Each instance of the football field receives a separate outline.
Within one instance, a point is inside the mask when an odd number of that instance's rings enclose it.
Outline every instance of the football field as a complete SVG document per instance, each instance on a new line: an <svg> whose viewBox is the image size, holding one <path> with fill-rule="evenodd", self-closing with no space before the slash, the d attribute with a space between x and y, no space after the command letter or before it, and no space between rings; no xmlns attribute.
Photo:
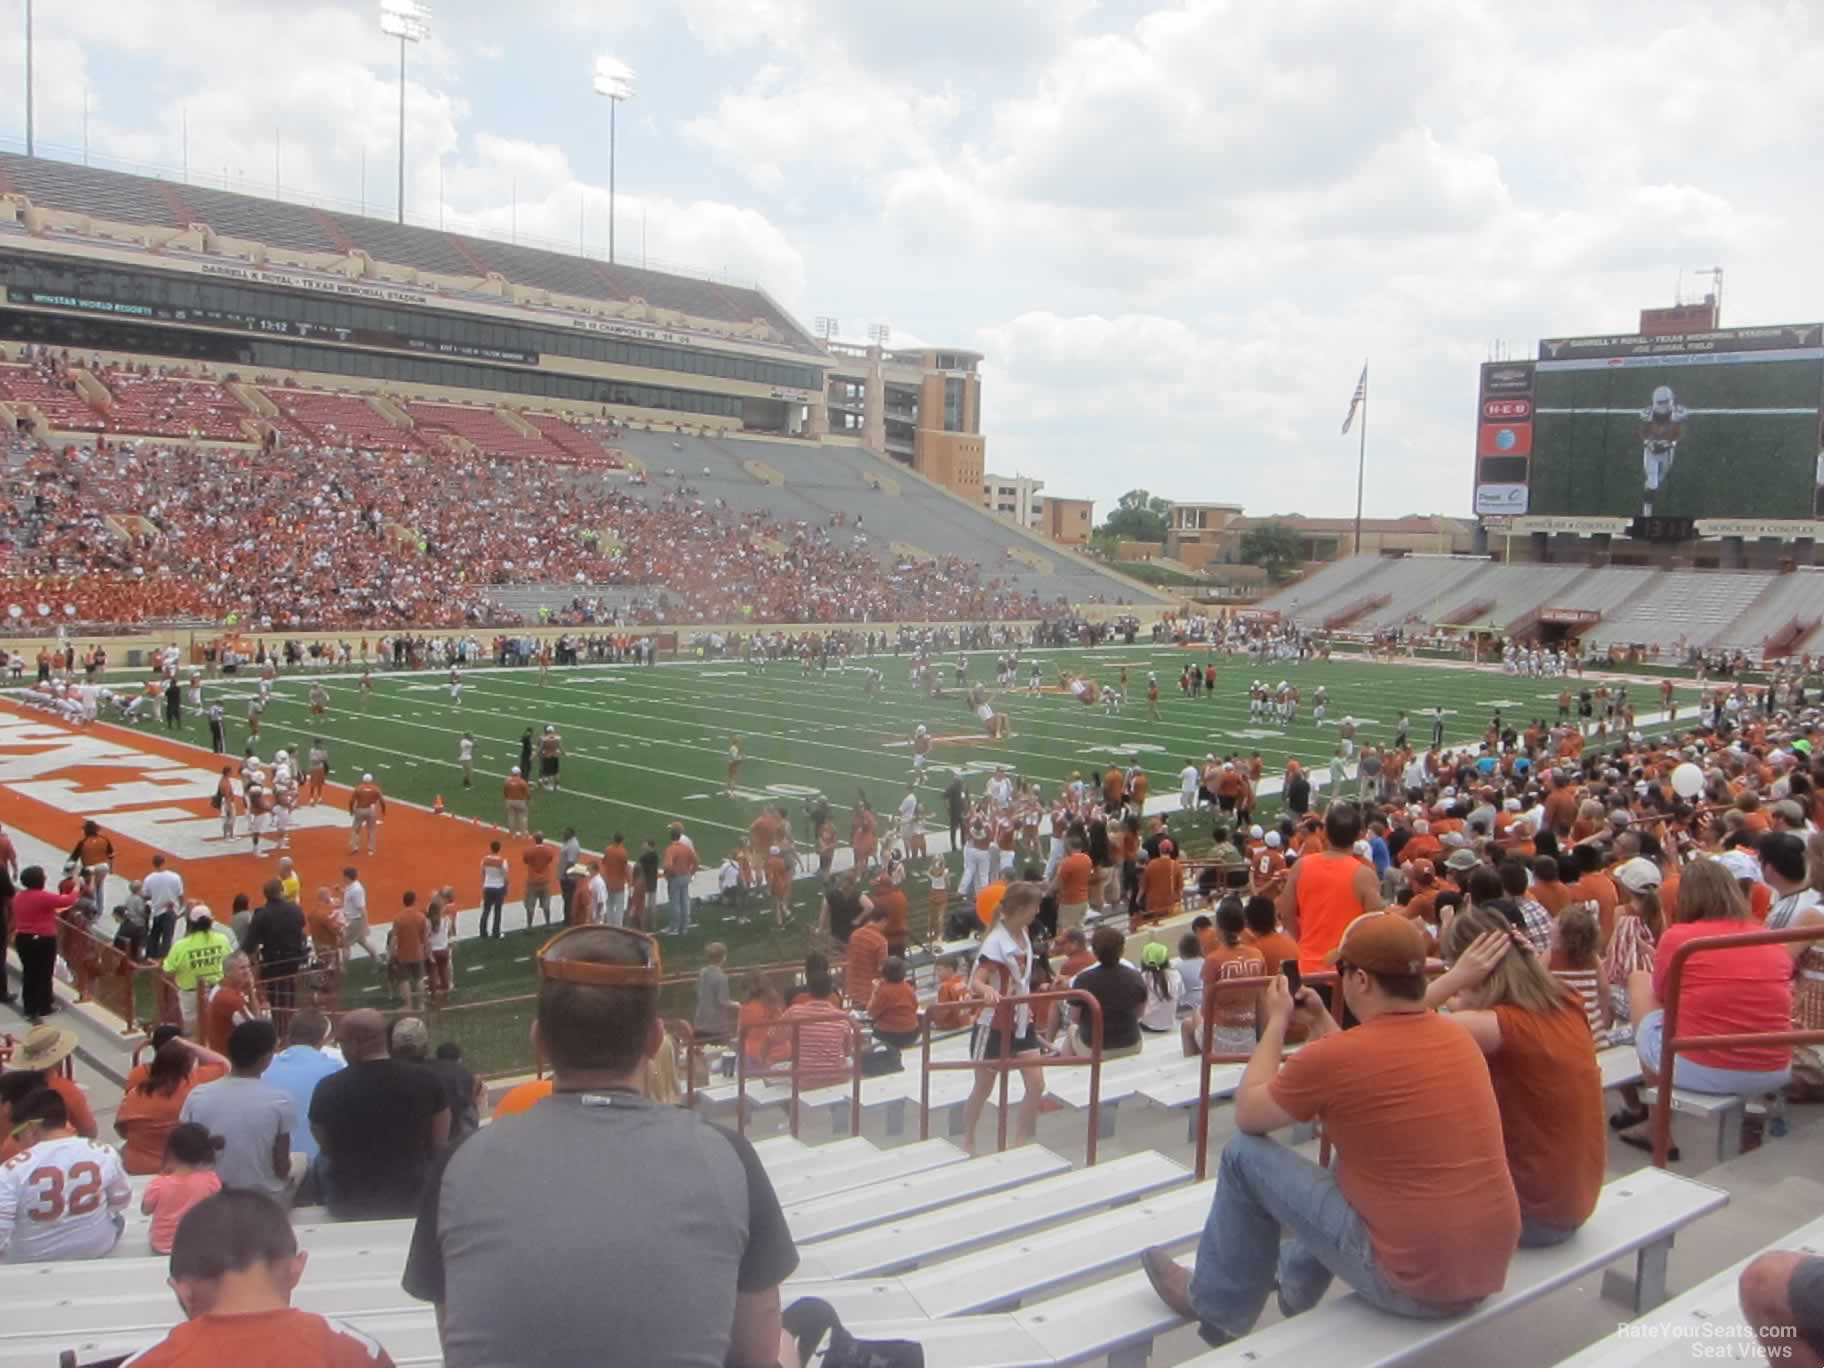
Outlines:
<svg viewBox="0 0 1824 1368"><path fill-rule="evenodd" d="M459 703L451 698L445 671L377 673L365 694L358 673L289 674L276 681L255 748L268 762L280 747L300 758L319 737L330 754L332 790L293 841L307 901L344 863L346 787L371 772L391 802L379 854L358 860L379 923L392 919L400 890L454 885L464 933L475 929L480 853L500 839L515 871L502 939L459 943L452 1008L530 992L530 958L545 928L524 935L518 856L525 842L506 837L501 789L525 733L553 725L563 739L562 786L556 793L534 790L531 825L555 842L572 825L587 852L621 834L632 854L649 838L663 848L669 822L682 822L711 872L766 802L784 802L803 852L811 847L805 800L825 794L846 848L853 805L864 795L879 814L883 841L912 772L911 735L922 724L936 739L921 799L933 850L947 849L941 790L957 770L974 793L1000 765L1052 795L1076 773L1090 778L1113 764L1138 764L1187 852L1208 848L1209 819L1177 814L1177 773L1189 759L1259 754L1270 782L1294 759L1311 768L1329 763L1343 716L1356 719L1358 744L1389 745L1401 710L1409 712L1414 744L1429 741L1432 709L1442 710L1447 744L1476 741L1496 710L1516 726L1555 715L1559 682L1449 664L1376 663L1359 656L1261 667L1245 658L1148 643L1023 655L1018 687L997 692L994 703L1012 722L1005 740L987 741L955 682L955 654L940 659L945 697L932 699L913 690L909 657L888 654L806 676L798 663L666 662L655 667L588 665L553 670L469 668ZM708 940L727 943L730 968L801 958L819 901L814 877L795 881L790 922L780 930L768 914L700 899L692 933L663 943L668 974L694 969ZM210 900L258 890L271 865L209 835L186 849L126 812L102 825L178 856L188 878L220 877ZM180 746L154 717L136 724L141 744L210 772L207 723L187 706ZM1253 679L1295 681L1304 696L1299 719L1290 730L1249 717L1247 690ZM230 758L249 744L246 716L253 680L208 679L204 697L224 707ZM1125 669L1128 695L1120 714L1081 704L1058 685L1060 670L1117 686ZM496 1023L478 1016L465 1043L488 1056L524 1053L523 1010L498 1041L485 1040ZM359 952L342 1000L388 1006L389 996ZM1219 672L1216 693L1190 698L1177 687L1181 669L1213 659ZM922 927L929 883L922 865L907 874L915 928ZM968 679L994 687L996 652L970 653ZM463 789L457 745L466 732L475 739L475 786ZM1631 692L1642 717L1658 708L1656 680L1636 679ZM734 793L724 792L730 736L746 754ZM1320 683L1330 692L1327 722L1313 722L1311 700ZM1160 679L1159 718L1151 719L1145 697L1149 671ZM329 696L325 714L312 717L308 695L318 683ZM206 805L192 799L189 825L212 830ZM688 989L667 996L667 1010L689 1013ZM1033 658L1044 670L1039 694L1025 688ZM885 675L878 697L864 691L869 667ZM948 855L954 890L961 857ZM426 816L440 799L448 817ZM460 1014L445 1009L446 1031Z"/></svg>

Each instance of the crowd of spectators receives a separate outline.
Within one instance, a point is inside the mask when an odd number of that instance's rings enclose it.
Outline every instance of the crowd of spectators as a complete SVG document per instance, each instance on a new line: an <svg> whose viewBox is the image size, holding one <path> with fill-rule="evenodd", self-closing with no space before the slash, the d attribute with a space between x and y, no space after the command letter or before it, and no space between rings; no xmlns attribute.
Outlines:
<svg viewBox="0 0 1824 1368"><path fill-rule="evenodd" d="M681 492L632 488L603 476L530 470L524 463L467 453L281 447L267 451L185 449L145 441L38 451L6 471L6 498L31 512L32 529L5 547L0 602L36 621L40 602L61 618L68 603L80 622L194 615L261 630L492 623L518 619L493 606L489 591L506 585L637 585L644 591L610 611L579 594L573 615L580 623L618 617L628 624L1036 617L1038 601L958 557L919 563L886 559L817 527L736 513Z"/></svg>

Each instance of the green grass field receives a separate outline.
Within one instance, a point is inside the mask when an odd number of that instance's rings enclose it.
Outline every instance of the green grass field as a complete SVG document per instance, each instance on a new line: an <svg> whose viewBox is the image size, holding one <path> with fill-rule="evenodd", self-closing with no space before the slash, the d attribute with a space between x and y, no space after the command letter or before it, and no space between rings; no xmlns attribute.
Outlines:
<svg viewBox="0 0 1824 1368"><path fill-rule="evenodd" d="M804 677L797 663L752 667L736 662L663 664L655 668L588 666L554 671L471 669L460 708L451 703L442 673L376 675L372 698L364 701L354 677L325 676L330 712L313 724L306 703L311 680L300 673L279 680L260 737L263 756L282 745L301 753L315 735L328 742L334 781L346 782L371 769L391 797L429 806L439 795L457 820L501 821L500 783L518 757L522 729L554 724L564 737L563 792L536 794L532 823L550 836L573 824L587 849L599 849L618 830L633 850L644 836L662 841L668 821L683 820L711 867L744 831L763 801L784 800L803 840L803 799L819 791L829 796L846 842L849 808L861 792L884 814L896 807L910 772L909 736L921 722L936 736L980 736L961 699L928 700L912 692L906 657L876 659L886 678L882 697L864 696L862 666ZM1131 697L1120 717L1058 693L998 695L1015 733L1004 742L941 742L933 748L932 772L961 767L973 792L998 764L1039 782L1048 796L1072 776L1134 759L1147 770L1154 795L1172 794L1186 757L1260 752L1268 776L1279 775L1290 757L1321 766L1334 750L1336 721L1351 713L1364 743L1388 744L1401 708L1412 713L1414 741L1428 740L1430 707L1444 709L1449 742L1479 737L1495 707L1516 723L1553 713L1558 684L1440 666L1375 664L1353 656L1324 663L1272 664L1269 681L1296 679L1306 701L1291 733L1249 720L1246 690L1257 668L1244 658L1218 656L1218 692L1192 701L1177 689L1178 671L1204 654L1142 643L1133 647L1039 652L1048 685L1061 667L1113 684L1125 664ZM730 967L801 958L818 898L814 879L795 884L792 922L780 933L767 916L740 923L713 901L698 905L699 927L681 942L665 941L667 972L692 970L709 939L728 943ZM527 993L538 934L460 944L453 1006ZM478 1017L461 1031L471 1056L524 1058L524 1012L503 1021ZM244 712L253 684L221 679L205 686L228 713L230 752L245 744ZM426 869L423 883L454 882L464 907L480 900L473 869ZM387 997L359 955L343 996L380 1005ZM735 796L722 792L729 734L739 733L747 757ZM466 730L476 741L476 787L462 790L456 744ZM1191 853L1208 845L1208 821L1187 815L1171 821ZM1150 722L1144 696L1147 671L1160 675L1162 718ZM1321 682L1331 693L1328 725L1310 721L1310 696ZM970 657L970 678L993 683L994 652ZM926 880L917 872L909 881L916 921L924 906ZM925 789L927 811L940 811L944 776ZM669 994L666 1010L689 1014L691 994ZM1644 680L1634 689L1642 711L1657 704ZM190 717L188 737L206 745L206 725ZM524 924L517 902L508 902L507 927ZM944 661L946 690L951 687L953 655ZM444 1011L447 1030L457 1028L459 1013Z"/></svg>

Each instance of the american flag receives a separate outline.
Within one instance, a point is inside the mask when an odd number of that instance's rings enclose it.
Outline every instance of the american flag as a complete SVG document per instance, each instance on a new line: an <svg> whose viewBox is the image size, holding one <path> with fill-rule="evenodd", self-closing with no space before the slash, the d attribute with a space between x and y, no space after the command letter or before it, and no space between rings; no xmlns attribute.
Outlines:
<svg viewBox="0 0 1824 1368"><path fill-rule="evenodd" d="M1342 434L1348 434L1360 409L1365 402L1367 378L1367 367L1366 362L1349 406L1347 415L1341 429Z"/></svg>

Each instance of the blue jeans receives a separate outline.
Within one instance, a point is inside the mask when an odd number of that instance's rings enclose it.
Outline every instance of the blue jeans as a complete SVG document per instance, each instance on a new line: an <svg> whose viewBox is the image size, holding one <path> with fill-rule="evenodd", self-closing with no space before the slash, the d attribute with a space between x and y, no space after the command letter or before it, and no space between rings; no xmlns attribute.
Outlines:
<svg viewBox="0 0 1824 1368"><path fill-rule="evenodd" d="M1269 1138L1236 1134L1222 1150L1216 1190L1190 1282L1190 1300L1200 1319L1234 1336L1246 1335L1257 1322L1269 1293L1277 1286L1289 1315L1315 1307L1337 1275L1369 1303L1387 1312L1416 1318L1441 1319L1462 1313L1475 1303L1440 1306L1423 1303L1391 1287L1379 1270L1365 1223L1344 1198L1330 1172Z"/></svg>
<svg viewBox="0 0 1824 1368"><path fill-rule="evenodd" d="M1674 1061L1674 1086L1698 1093L1752 1097L1778 1091L1790 1081L1790 1068L1771 1071L1758 1071L1723 1068L1701 1064L1681 1052ZM1643 1067L1656 1077L1661 1073L1660 1064L1663 1049L1664 1027L1663 1009L1655 1009L1642 1018L1635 1031L1636 1050Z"/></svg>
<svg viewBox="0 0 1824 1368"><path fill-rule="evenodd" d="M671 909L671 932L681 936L690 929L690 878L686 875L666 875Z"/></svg>

